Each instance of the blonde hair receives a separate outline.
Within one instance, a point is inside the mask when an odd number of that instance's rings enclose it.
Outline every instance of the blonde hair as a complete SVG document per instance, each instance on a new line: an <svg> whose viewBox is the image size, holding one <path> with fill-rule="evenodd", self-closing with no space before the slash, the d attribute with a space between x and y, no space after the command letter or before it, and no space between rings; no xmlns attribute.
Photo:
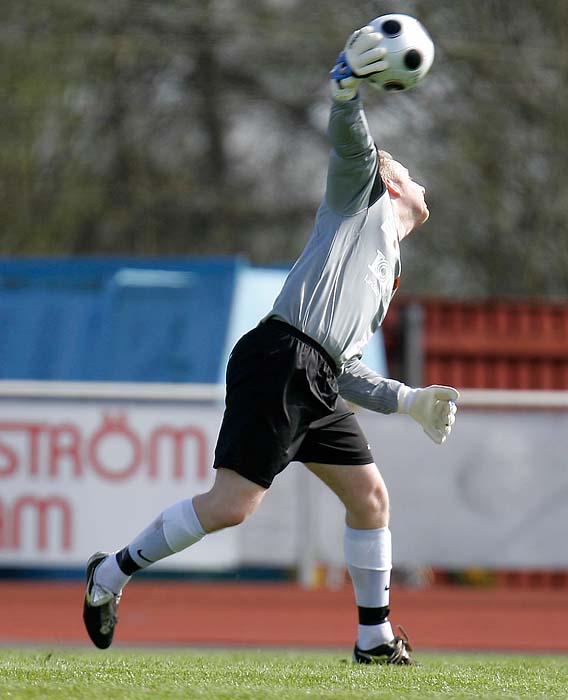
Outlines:
<svg viewBox="0 0 568 700"><path fill-rule="evenodd" d="M401 171L401 165L398 161L394 160L393 156L388 152L381 150L376 150L379 158L379 171L382 180L390 179L397 182L400 181Z"/></svg>

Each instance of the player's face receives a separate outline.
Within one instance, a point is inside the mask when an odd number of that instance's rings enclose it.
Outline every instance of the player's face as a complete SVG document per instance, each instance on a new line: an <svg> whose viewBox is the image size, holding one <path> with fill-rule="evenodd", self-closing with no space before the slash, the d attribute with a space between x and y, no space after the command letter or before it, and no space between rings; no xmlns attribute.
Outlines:
<svg viewBox="0 0 568 700"><path fill-rule="evenodd" d="M425 201L425 188L421 185L412 179L407 169L400 165L399 172L398 184L400 189L400 203L404 205L407 210L414 221L414 229L427 221L429 217L429 211Z"/></svg>

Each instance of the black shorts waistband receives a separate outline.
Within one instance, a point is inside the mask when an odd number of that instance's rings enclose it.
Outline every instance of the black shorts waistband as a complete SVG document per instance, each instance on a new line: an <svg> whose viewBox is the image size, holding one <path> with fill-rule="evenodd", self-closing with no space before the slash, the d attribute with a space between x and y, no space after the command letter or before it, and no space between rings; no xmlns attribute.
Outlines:
<svg viewBox="0 0 568 700"><path fill-rule="evenodd" d="M318 352L326 362L336 377L339 376L340 373L335 362L328 352L315 340L290 324L277 318L272 317L263 322L266 324L276 325L282 328L286 332L308 345Z"/></svg>

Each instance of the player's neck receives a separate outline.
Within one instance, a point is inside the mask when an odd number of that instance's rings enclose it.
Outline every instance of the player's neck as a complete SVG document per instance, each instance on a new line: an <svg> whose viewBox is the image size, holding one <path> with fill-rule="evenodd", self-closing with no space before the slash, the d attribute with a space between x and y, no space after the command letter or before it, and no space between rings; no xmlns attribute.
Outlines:
<svg viewBox="0 0 568 700"><path fill-rule="evenodd" d="M414 208L400 198L394 198L392 202L399 243L417 228L426 222L429 217L429 213L426 207L418 208Z"/></svg>
<svg viewBox="0 0 568 700"><path fill-rule="evenodd" d="M416 227L416 223L413 217L409 215L409 212L400 210L396 205L394 209L397 234L399 242L408 236Z"/></svg>

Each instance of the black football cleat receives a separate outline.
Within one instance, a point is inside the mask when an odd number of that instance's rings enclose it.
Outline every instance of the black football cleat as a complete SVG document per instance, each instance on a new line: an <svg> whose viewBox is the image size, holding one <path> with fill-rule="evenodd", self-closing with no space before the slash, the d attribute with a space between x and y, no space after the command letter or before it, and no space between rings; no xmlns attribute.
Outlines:
<svg viewBox="0 0 568 700"><path fill-rule="evenodd" d="M91 556L87 563L86 571L87 577L87 583L83 609L83 619L88 635L95 646L101 649L106 649L112 644L115 627L118 621L117 608L122 594L116 594L100 584L95 583L94 574L97 567L109 554L105 552L97 552Z"/></svg>
<svg viewBox="0 0 568 700"><path fill-rule="evenodd" d="M353 662L361 664L377 664L400 665L416 665L416 661L412 659L409 653L413 649L404 630L399 626L402 636L395 636L392 642L386 643L369 650L362 650L355 644L353 655Z"/></svg>

